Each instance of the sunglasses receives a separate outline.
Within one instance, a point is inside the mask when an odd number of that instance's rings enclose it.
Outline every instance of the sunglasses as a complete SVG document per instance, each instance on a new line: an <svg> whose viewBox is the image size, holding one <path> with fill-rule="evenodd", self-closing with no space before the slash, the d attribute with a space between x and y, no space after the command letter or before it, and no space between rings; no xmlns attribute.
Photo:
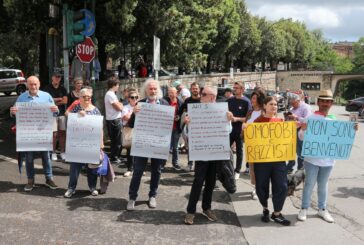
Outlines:
<svg viewBox="0 0 364 245"><path fill-rule="evenodd" d="M138 99L140 97L136 96L129 96L130 99Z"/></svg>
<svg viewBox="0 0 364 245"><path fill-rule="evenodd" d="M201 96L204 97L208 95L213 95L214 97L214 94L202 93L201 92Z"/></svg>

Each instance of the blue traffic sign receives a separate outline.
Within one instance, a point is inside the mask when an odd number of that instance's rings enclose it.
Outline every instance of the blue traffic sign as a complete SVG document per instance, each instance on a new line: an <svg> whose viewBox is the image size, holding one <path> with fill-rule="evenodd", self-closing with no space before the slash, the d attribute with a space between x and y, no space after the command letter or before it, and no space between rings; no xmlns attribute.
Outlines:
<svg viewBox="0 0 364 245"><path fill-rule="evenodd" d="M93 13L87 9L82 9L79 11L84 12L85 16L84 22L85 24L85 29L81 34L85 36L92 36L94 34L96 26L96 23L95 18Z"/></svg>

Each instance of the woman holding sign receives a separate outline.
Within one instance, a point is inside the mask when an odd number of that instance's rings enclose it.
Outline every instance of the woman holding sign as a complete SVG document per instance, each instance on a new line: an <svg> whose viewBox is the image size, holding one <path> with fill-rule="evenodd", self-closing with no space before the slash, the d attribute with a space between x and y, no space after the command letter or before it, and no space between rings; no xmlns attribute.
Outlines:
<svg viewBox="0 0 364 245"><path fill-rule="evenodd" d="M270 221L270 212L268 209L269 187L271 181L272 187L272 198L274 210L271 215L271 219L280 224L288 226L292 223L284 217L281 213L286 197L287 193L287 173L286 164L284 161L274 162L260 162L257 159L254 163L254 169L256 184L256 193L263 208L263 215L261 218L262 221L266 223ZM269 96L265 98L263 108L264 106L264 115L262 115L255 120L254 119L254 123L281 122L285 121L277 116L277 100L273 97Z"/></svg>
<svg viewBox="0 0 364 245"><path fill-rule="evenodd" d="M84 88L80 90L80 95L79 99L80 103L76 105L69 113L78 113L82 116L89 115L101 115L99 109L94 106L91 101L92 95L92 91L88 88ZM68 189L64 195L65 198L69 198L75 194L75 190L77 185L79 174L81 170L84 165L83 163L79 163L71 162L70 165L70 171ZM88 185L92 196L98 196L98 191L96 190L97 180L97 174L90 168L86 165L87 171L87 175ZM101 148L103 148L103 137L101 137Z"/></svg>

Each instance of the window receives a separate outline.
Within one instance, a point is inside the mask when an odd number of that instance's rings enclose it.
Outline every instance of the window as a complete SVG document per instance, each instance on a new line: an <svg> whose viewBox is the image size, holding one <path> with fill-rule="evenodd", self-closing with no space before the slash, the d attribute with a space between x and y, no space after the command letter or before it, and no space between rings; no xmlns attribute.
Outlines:
<svg viewBox="0 0 364 245"><path fill-rule="evenodd" d="M304 90L318 90L319 92L321 85L320 83L301 83L301 89Z"/></svg>

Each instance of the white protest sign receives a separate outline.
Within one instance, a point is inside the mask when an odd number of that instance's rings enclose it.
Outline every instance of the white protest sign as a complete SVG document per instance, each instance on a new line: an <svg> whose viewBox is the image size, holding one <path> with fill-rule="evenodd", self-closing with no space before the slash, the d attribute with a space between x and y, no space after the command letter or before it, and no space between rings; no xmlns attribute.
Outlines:
<svg viewBox="0 0 364 245"><path fill-rule="evenodd" d="M141 106L141 110L136 115L133 133L131 151L131 155L150 158L163 159L167 160L169 156L172 129L174 118L175 108L171 106L143 103L137 103Z"/></svg>
<svg viewBox="0 0 364 245"><path fill-rule="evenodd" d="M84 163L95 164L99 164L100 156L100 150L102 137L103 123L103 116L95 115L88 115L82 116L77 113L69 113L67 122L66 149L66 161L69 162Z"/></svg>
<svg viewBox="0 0 364 245"><path fill-rule="evenodd" d="M53 114L50 108L53 105L45 103L41 104L29 102L17 102L15 106L19 109L16 114L16 145L17 151L51 151L53 148L53 125L54 119Z"/></svg>
<svg viewBox="0 0 364 245"><path fill-rule="evenodd" d="M188 115L190 118L190 122L188 126L189 148L189 160L193 161L196 160L204 161L215 160L226 160L230 159L230 149L229 138L230 128L228 120L227 120L228 104L224 102L225 103L202 103L188 104Z"/></svg>

